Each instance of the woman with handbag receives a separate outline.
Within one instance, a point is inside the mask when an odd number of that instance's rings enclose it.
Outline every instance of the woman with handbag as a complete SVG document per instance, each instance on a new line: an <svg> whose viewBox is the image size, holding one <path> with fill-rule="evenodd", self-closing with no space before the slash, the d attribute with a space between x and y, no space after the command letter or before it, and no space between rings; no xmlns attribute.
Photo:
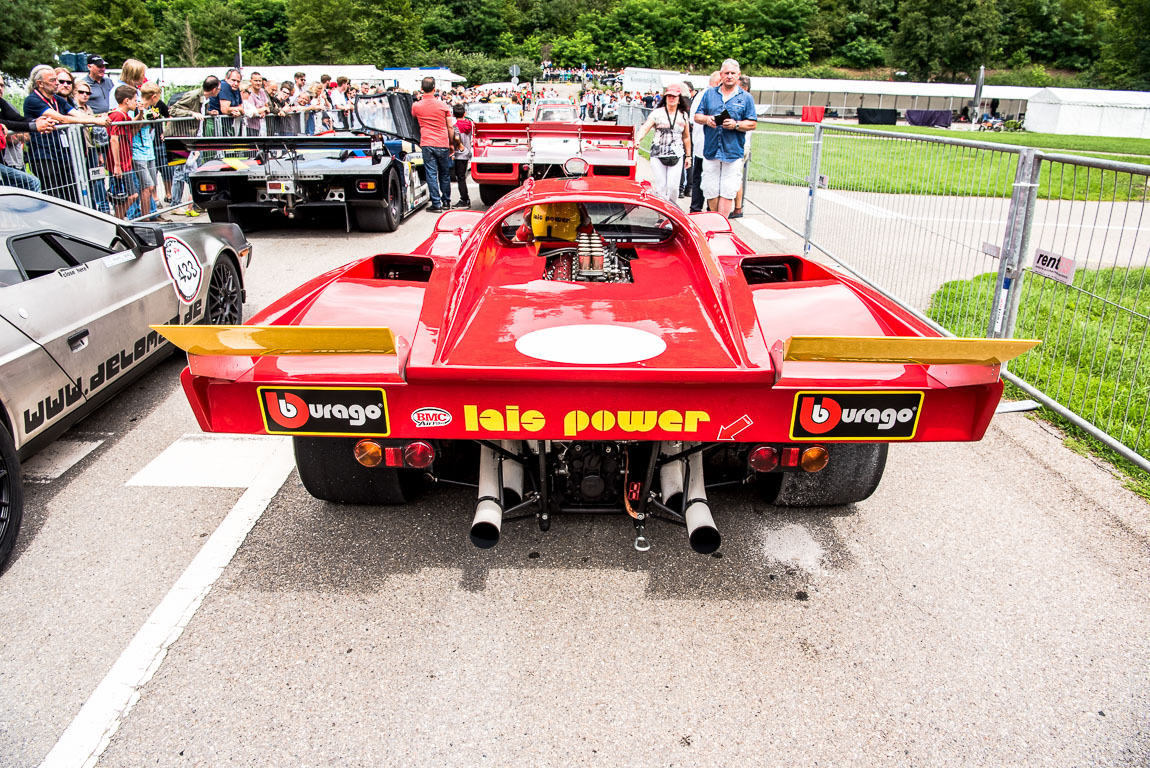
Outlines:
<svg viewBox="0 0 1150 768"><path fill-rule="evenodd" d="M671 84L666 87L663 97L636 135L636 142L640 141L651 129L655 131L650 151L652 175L656 194L669 201L676 201L678 197L679 183L684 166L689 167L691 162L691 139L689 113L683 101L680 84Z"/></svg>

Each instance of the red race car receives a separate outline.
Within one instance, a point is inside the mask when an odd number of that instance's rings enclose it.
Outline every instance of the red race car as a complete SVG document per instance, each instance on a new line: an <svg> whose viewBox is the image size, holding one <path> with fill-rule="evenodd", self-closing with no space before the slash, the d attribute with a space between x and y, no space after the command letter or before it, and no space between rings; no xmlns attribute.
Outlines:
<svg viewBox="0 0 1150 768"><path fill-rule="evenodd" d="M799 256L756 254L717 213L688 214L656 197L645 181L576 178L528 183L485 213L457 210L441 216L432 235L412 253L371 255L314 279L263 310L246 325L157 327L190 355L182 383L204 431L292 435L301 482L313 496L330 501L365 504L404 504L437 480L472 481L478 489L470 536L479 547L494 546L509 519L534 518L544 531L562 513L618 513L634 519L637 549L647 548L644 526L654 518L683 524L695 551L712 553L721 543L706 494L714 484L745 483L769 502L782 505L842 505L866 499L880 482L890 442L979 440L1002 394L999 365L1039 342L947 338L861 283Z"/></svg>
<svg viewBox="0 0 1150 768"><path fill-rule="evenodd" d="M539 122L535 123L475 123L471 175L478 185L482 203L492 205L527 179L539 180L573 175L566 170L568 161L574 159L585 161L584 172L591 177L636 178L634 128L630 126L599 125L576 122Z"/></svg>

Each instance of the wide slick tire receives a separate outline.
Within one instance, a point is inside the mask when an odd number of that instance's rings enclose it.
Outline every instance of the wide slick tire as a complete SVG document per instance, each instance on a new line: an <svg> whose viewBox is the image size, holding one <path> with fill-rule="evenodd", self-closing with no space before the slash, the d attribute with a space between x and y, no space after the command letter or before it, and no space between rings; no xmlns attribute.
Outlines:
<svg viewBox="0 0 1150 768"><path fill-rule="evenodd" d="M242 323L243 305L243 291L238 269L228 255L221 253L217 258L210 278L206 308L203 323L215 325L236 325Z"/></svg>
<svg viewBox="0 0 1150 768"><path fill-rule="evenodd" d="M879 485L885 468L889 445L884 443L872 444L835 443L828 446L829 462L823 470L814 473L794 472L783 473L776 497L773 502L776 506L801 507L821 507L840 506L860 502L871 496Z"/></svg>
<svg viewBox="0 0 1150 768"><path fill-rule="evenodd" d="M478 184L479 195L483 204L490 206L495 204L505 195L515 189L514 186L491 184Z"/></svg>
<svg viewBox="0 0 1150 768"><path fill-rule="evenodd" d="M12 553L22 520L23 502L22 480L20 466L12 438L4 427L0 427L0 569L1 571Z"/></svg>
<svg viewBox="0 0 1150 768"><path fill-rule="evenodd" d="M365 467L355 460L353 450L358 438L318 437L292 437L297 468L302 484L314 498L337 503L363 505L401 505L417 499L426 489L428 481L425 471L382 467Z"/></svg>

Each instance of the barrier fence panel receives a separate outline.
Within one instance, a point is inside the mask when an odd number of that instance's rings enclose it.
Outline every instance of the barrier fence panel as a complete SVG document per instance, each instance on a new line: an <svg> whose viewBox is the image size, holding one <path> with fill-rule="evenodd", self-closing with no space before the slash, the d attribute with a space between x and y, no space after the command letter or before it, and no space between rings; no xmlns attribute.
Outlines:
<svg viewBox="0 0 1150 768"><path fill-rule="evenodd" d="M1146 363L1150 318L1150 224L1147 206L1149 167L1122 162L1045 153L1030 148L830 126L761 121L753 140L747 197L841 266L951 335L1041 338L1044 343L1012 363L1003 376L1143 469L1150 471L1150 373Z"/></svg>
<svg viewBox="0 0 1150 768"><path fill-rule="evenodd" d="M1039 166L1027 224L1027 248L1021 255L1012 317L1014 337L1043 339L1043 343L1010 365L1011 380L1145 469L1150 470L1150 408L1150 367L1147 363L1150 322L1150 213L1146 202L1150 167L1106 160L1038 153Z"/></svg>
<svg viewBox="0 0 1150 768"><path fill-rule="evenodd" d="M748 183L743 200L767 212L788 228L800 235L804 234L810 193L811 171L816 135L816 127L791 122L759 122L758 130L748 135L750 144L746 178Z"/></svg>

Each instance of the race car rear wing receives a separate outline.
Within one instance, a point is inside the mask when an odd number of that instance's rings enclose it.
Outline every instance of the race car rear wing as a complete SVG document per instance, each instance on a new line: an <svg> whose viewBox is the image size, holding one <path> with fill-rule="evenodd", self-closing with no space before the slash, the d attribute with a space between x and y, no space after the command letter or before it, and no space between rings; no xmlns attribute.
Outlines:
<svg viewBox="0 0 1150 768"><path fill-rule="evenodd" d="M475 142L487 142L530 143L532 139L544 137L575 138L592 142L626 142L634 140L635 128L630 126L572 123L475 123L473 129Z"/></svg>
<svg viewBox="0 0 1150 768"><path fill-rule="evenodd" d="M378 142L378 138L364 134L333 133L325 135L278 136L204 137L165 137L165 143L169 150L236 152L237 151L260 152L276 150L294 151L312 149L334 149L354 151L369 151L374 141Z"/></svg>
<svg viewBox="0 0 1150 768"><path fill-rule="evenodd" d="M778 372L785 361L851 362L932 365L964 365L987 366L1003 364L1042 342L1036 340L928 337L793 336L772 346L772 358ZM255 356L350 354L395 354L395 339L388 327L253 326L154 325L150 327L190 354Z"/></svg>

